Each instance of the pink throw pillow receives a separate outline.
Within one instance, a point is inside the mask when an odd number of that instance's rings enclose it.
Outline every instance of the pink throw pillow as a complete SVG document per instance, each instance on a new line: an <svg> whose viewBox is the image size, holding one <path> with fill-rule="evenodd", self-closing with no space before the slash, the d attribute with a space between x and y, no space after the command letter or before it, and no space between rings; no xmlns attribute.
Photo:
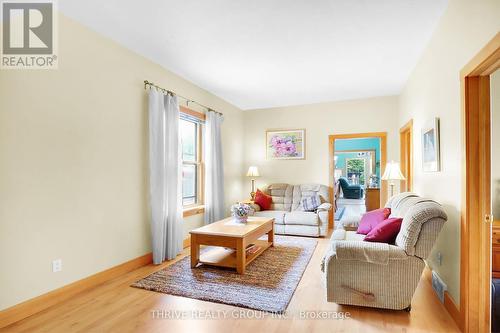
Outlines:
<svg viewBox="0 0 500 333"><path fill-rule="evenodd" d="M364 239L366 241L372 242L389 243L393 243L400 230L403 218L389 218L380 223L368 233Z"/></svg>
<svg viewBox="0 0 500 333"><path fill-rule="evenodd" d="M357 233L366 235L377 225L381 222L387 219L391 212L389 208L381 208L365 213L362 217L360 223L357 230Z"/></svg>

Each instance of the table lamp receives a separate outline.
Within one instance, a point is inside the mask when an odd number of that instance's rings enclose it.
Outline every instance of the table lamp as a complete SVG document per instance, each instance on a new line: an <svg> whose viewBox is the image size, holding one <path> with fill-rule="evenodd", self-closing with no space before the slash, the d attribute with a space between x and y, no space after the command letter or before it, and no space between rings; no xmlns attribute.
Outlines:
<svg viewBox="0 0 500 333"><path fill-rule="evenodd" d="M257 167L255 166L250 166L248 170L246 175L247 177L251 177L251 199L254 200L255 194L255 177L259 177L260 175Z"/></svg>
<svg viewBox="0 0 500 333"><path fill-rule="evenodd" d="M392 161L388 163L387 163L385 171L382 177L382 180L388 180L391 188L390 195L392 197L394 193L394 180L405 180L405 178L401 172L399 165L399 163Z"/></svg>

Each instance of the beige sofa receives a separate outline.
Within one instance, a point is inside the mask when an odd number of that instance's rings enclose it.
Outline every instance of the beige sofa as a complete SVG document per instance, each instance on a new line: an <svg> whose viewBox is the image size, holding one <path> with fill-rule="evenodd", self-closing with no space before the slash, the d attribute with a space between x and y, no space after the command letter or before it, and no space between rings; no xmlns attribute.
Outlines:
<svg viewBox="0 0 500 333"><path fill-rule="evenodd" d="M318 237L326 235L328 227L328 222L330 211L332 207L329 201L329 191L327 186L316 184L291 185L287 184L272 184L262 190L272 197L273 202L271 206L271 210L260 211L259 206L254 204L255 211L254 216L275 217L275 233L279 234L294 235ZM310 212L304 211L301 203L303 198L313 196L319 194L322 203L316 212Z"/></svg>
<svg viewBox="0 0 500 333"><path fill-rule="evenodd" d="M355 231L335 230L331 237L331 241L322 262L322 270L325 275L328 301L343 304L392 309L411 309L411 301L425 265L424 261L429 255L443 225L447 219L447 215L439 204L431 200L420 197L413 193L402 193L391 198L385 206L391 208L391 217L403 217L401 228L394 245L368 242L363 241L364 235L358 235Z"/></svg>

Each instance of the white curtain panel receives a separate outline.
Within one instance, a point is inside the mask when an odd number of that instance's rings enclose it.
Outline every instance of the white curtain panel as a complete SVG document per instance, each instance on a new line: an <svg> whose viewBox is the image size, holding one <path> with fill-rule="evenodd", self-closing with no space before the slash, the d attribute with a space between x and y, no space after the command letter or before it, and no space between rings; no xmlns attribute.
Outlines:
<svg viewBox="0 0 500 333"><path fill-rule="evenodd" d="M152 237L153 263L158 264L173 258L182 251L182 185L181 152L179 133L179 108L176 96L166 95L154 89L149 90L149 137L150 187L151 227Z"/></svg>
<svg viewBox="0 0 500 333"><path fill-rule="evenodd" d="M205 133L205 145L204 149L205 155L205 224L212 223L224 218L224 180L223 161L221 137L221 126L223 119L222 115L213 111L208 111L206 116Z"/></svg>

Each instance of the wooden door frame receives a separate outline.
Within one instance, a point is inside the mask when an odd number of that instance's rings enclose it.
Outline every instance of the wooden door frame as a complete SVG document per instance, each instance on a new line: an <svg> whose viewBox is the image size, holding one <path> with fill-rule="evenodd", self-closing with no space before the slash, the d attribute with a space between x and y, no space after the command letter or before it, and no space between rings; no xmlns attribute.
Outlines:
<svg viewBox="0 0 500 333"><path fill-rule="evenodd" d="M406 161L405 156L409 153L409 173L404 175L407 179L400 181L400 189L411 192L413 189L413 172L414 168L413 163L413 119L410 119L404 126L400 128L400 163L402 171L406 170ZM406 140L405 134L409 132L409 140Z"/></svg>
<svg viewBox="0 0 500 333"><path fill-rule="evenodd" d="M462 108L461 116L462 122L462 196L461 219L460 288L460 326L464 332L490 332L491 237L491 223L486 223L485 214L491 214L491 206L490 129L490 94L489 75L499 68L500 62L500 32L460 71Z"/></svg>
<svg viewBox="0 0 500 333"><path fill-rule="evenodd" d="M338 134L329 135L329 180L330 198L334 198L333 188L334 190L334 171L335 167L334 162L335 144L335 140L340 139L370 138L380 138L381 154L380 166L381 176L384 172L384 170L387 163L387 132L370 132L368 133ZM381 207L384 205L387 199L387 183L381 181L381 188L380 199ZM329 219L329 228L333 228L333 223L334 221L333 214L330 214Z"/></svg>

